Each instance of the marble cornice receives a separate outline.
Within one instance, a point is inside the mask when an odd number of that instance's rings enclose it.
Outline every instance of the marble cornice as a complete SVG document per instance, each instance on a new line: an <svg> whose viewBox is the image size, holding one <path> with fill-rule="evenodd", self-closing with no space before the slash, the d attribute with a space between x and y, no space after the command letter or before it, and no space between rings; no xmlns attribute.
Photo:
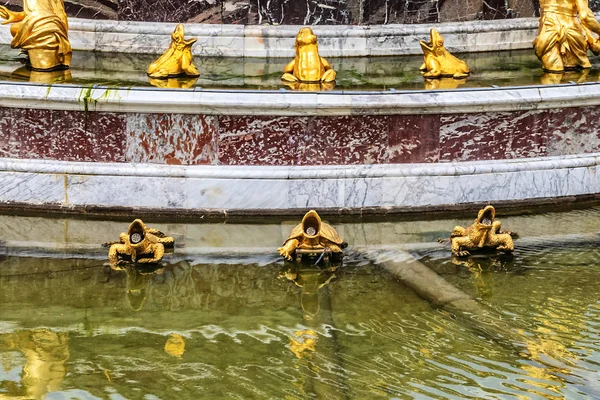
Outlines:
<svg viewBox="0 0 600 400"><path fill-rule="evenodd" d="M192 166L164 165L87 162L71 162L48 160L36 160L0 158L0 172L23 172L41 174L46 174L154 178L228 179L275 180L340 179L432 177L517 173L527 171L544 171L564 169L595 167L600 166L600 152L591 154L558 156L525 159L460 162L432 164L403 164L324 166Z"/></svg>
<svg viewBox="0 0 600 400"><path fill-rule="evenodd" d="M0 82L0 106L7 107L62 110L137 113L166 113L216 115L323 116L344 115L398 115L471 113L552 109L600 105L600 83L550 85L534 87L476 88L460 89L449 91L410 91L354 92L337 91L327 92L257 91L197 90L174 90L151 88L131 88L85 87L73 85L48 85L28 83Z"/></svg>

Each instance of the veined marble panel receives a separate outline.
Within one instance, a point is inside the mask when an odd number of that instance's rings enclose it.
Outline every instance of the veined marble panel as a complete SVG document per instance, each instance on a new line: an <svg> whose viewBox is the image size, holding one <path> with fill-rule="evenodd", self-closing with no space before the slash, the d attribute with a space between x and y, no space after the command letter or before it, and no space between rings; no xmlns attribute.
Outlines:
<svg viewBox="0 0 600 400"><path fill-rule="evenodd" d="M39 162L0 159L0 178L3 184L0 190L0 202L39 204L60 204L66 206L135 207L156 209L262 210L305 209L311 207L338 209L342 208L361 209L367 207L409 207L477 203L571 196L600 193L600 152L587 156L546 157L531 160L468 162L445 164L415 164L408 166L285 167L274 167L164 166L160 167L93 163Z"/></svg>
<svg viewBox="0 0 600 400"><path fill-rule="evenodd" d="M69 17L75 18L98 19L107 19L116 20L119 4L119 0L64 0L65 11ZM23 5L22 0L0 0L0 5L6 5L10 10L21 11Z"/></svg>
<svg viewBox="0 0 600 400"><path fill-rule="evenodd" d="M237 165L241 166L352 165L439 163L466 161L533 159L546 156L581 155L600 152L600 135L594 125L599 113L599 107L573 107L564 109L419 115L286 116L249 116L164 113L119 113L100 111L70 111L0 107L0 156L17 159L137 163L156 165Z"/></svg>
<svg viewBox="0 0 600 400"><path fill-rule="evenodd" d="M125 152L127 161L138 163L151 163L179 165L217 164L217 116L200 116L176 114L127 114L127 124L126 128L127 140Z"/></svg>
<svg viewBox="0 0 600 400"><path fill-rule="evenodd" d="M6 157L71 161L89 161L112 162L125 161L124 149L125 133L125 115L112 113L88 113L76 111L70 111L35 109L30 108L26 109L0 107L0 154Z"/></svg>

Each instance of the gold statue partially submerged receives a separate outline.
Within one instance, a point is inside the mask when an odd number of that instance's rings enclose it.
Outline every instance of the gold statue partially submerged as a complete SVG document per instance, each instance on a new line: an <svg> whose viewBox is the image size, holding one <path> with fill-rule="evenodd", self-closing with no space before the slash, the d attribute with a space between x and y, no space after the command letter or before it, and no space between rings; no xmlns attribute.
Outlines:
<svg viewBox="0 0 600 400"><path fill-rule="evenodd" d="M15 12L8 10L5 6L0 6L0 18L5 20L2 24L12 23L10 30L13 39L11 43L11 48L20 48L27 52L32 69L42 71L47 71L69 68L72 55L72 49L68 37L68 23L62 0L23 0L23 12Z"/></svg>
<svg viewBox="0 0 600 400"><path fill-rule="evenodd" d="M291 260L294 254L299 261L304 254L309 255L317 255L324 254L327 262L330 254L337 255L341 255L343 249L346 245L335 229L328 224L323 222L315 210L310 210L304 217L301 223L296 226L282 247L278 248L279 253L288 260Z"/></svg>
<svg viewBox="0 0 600 400"><path fill-rule="evenodd" d="M470 71L467 65L464 61L460 60L448 52L444 45L444 39L435 28L431 28L430 33L430 42L420 41L420 45L424 53L424 62L420 68L424 77L429 78L448 77L459 78L463 78L469 75Z"/></svg>
<svg viewBox="0 0 600 400"><path fill-rule="evenodd" d="M456 226L451 233L452 255L457 256L468 256L470 250L480 250L486 248L506 252L510 252L514 251L514 247L511 232L501 231L501 222L495 219L495 210L493 206L489 205L479 211L477 217L472 225L466 228L460 226Z"/></svg>
<svg viewBox="0 0 600 400"><path fill-rule="evenodd" d="M281 79L288 82L294 82L298 81L307 83L316 82L334 82L336 77L336 72L325 58L319 56L317 38L311 28L305 27L300 29L296 37L295 46L296 57L284 67L284 73Z"/></svg>
<svg viewBox="0 0 600 400"><path fill-rule="evenodd" d="M169 48L165 53L149 66L147 73L151 78L171 78L185 75L195 77L199 76L198 70L193 64L193 57L191 49L192 45L198 40L195 37L185 41L184 34L184 28L183 24L178 24L171 36L172 40Z"/></svg>
<svg viewBox="0 0 600 400"><path fill-rule="evenodd" d="M120 242L112 244L109 251L109 260L111 264L116 265L121 261L130 261L136 263L156 263L160 262L165 252L165 247L174 247L174 238L167 236L159 230L147 227L141 219L136 219L131 223L127 232L120 233Z"/></svg>
<svg viewBox="0 0 600 400"><path fill-rule="evenodd" d="M540 14L538 34L533 43L536 55L542 62L543 69L549 72L561 72L565 70L580 68L590 68L591 64L587 55L588 48L596 54L600 54L600 43L593 33L600 35L600 24L588 6L588 0L540 0Z"/></svg>

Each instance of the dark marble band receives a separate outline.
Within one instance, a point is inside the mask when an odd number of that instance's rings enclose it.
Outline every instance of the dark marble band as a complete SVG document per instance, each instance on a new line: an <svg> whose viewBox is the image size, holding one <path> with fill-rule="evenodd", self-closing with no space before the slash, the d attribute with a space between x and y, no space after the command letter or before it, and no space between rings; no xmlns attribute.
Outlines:
<svg viewBox="0 0 600 400"><path fill-rule="evenodd" d="M337 165L458 162L527 158L600 152L600 134L594 125L600 115L600 106L558 109L466 114L309 117L289 116L248 116L118 113L0 108L0 157L68 161L113 162L134 162L179 165Z"/></svg>
<svg viewBox="0 0 600 400"><path fill-rule="evenodd" d="M310 25L356 25L433 23L442 22L523 17L532 17L538 14L539 2L535 0L515 0L509 3L503 0L434 0L308 0L304 1L292 0L65 0L65 7L70 17L140 21L229 24ZM0 4L8 5L10 9L21 9L22 0L0 0Z"/></svg>

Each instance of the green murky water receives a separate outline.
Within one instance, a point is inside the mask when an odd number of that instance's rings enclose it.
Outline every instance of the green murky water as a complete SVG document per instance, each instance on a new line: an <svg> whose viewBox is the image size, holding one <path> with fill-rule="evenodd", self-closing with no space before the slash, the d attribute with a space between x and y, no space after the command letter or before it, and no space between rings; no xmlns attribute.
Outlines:
<svg viewBox="0 0 600 400"><path fill-rule="evenodd" d="M198 79L149 80L145 72L149 64L154 61L156 55L74 52L71 70L67 72L47 73L30 72L24 68L19 51L4 45L0 47L0 81L35 82L49 84L72 84L89 86L93 84L107 86L134 87L154 86L163 87L200 87L205 89L268 90L291 89L280 81L284 66L290 60L282 58L265 59L249 58L194 58L201 75ZM335 90L405 90L479 88L498 86L513 86L566 83L571 82L597 82L600 78L600 57L591 57L593 68L589 70L562 74L546 74L541 70L540 63L531 50L486 53L473 53L460 55L468 64L473 73L467 80L457 80L449 78L438 80L424 80L418 70L423 61L423 56L330 58L330 60L337 72ZM300 89L309 90L320 90L321 88L307 85Z"/></svg>
<svg viewBox="0 0 600 400"><path fill-rule="evenodd" d="M193 398L275 399L458 398L600 398L600 209L579 212L502 218L503 225L522 232L513 258L485 259L457 262L434 238L448 233L456 221L440 221L370 224L337 224L339 231L352 242L344 267L331 272L305 267L295 270L272 255L271 243L259 236L269 232L289 233L288 225L168 225L183 244L158 271L112 270L105 263L105 251L83 243L100 242L127 224L62 220L0 218L2 228L19 225L13 238L7 238L0 263L0 398L152 399ZM397 281L381 262L408 253L492 313L495 322L482 329L476 315L437 306L418 296L411 284ZM259 237L258 242L237 255L228 255L237 231L243 237ZM511 330L505 338L495 334ZM92 236L89 223L97 226Z"/></svg>

